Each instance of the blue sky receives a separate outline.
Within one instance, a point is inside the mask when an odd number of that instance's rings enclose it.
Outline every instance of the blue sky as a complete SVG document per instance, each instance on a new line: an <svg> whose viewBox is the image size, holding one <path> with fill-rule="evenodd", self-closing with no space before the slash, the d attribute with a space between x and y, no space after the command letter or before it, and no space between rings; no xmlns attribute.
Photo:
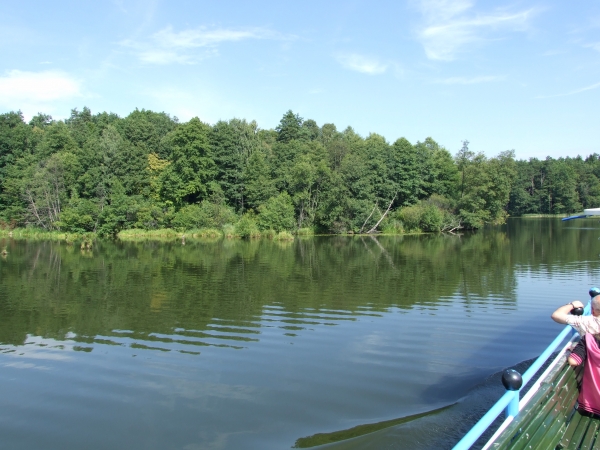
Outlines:
<svg viewBox="0 0 600 450"><path fill-rule="evenodd" d="M471 150L493 156L504 150L514 149L519 159L585 155L600 151L600 127L597 110L600 106L600 2L447 0L290 2L262 1L56 1L0 2L0 112L22 109L27 120L40 111L50 114L56 119L67 118L72 108L87 106L94 112L110 111L126 117L135 108L166 112L186 121L195 116L210 124L235 117L256 120L260 128L274 128L288 109L320 124L333 123L341 130L350 125L363 137L372 132L383 135L390 143L403 136L415 143L430 136L454 154L467 138Z"/></svg>

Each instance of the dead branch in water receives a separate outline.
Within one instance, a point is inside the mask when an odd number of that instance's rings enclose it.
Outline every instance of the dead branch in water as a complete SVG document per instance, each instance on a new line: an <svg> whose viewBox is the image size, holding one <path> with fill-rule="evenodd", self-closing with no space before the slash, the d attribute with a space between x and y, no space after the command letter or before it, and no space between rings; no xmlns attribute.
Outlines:
<svg viewBox="0 0 600 450"><path fill-rule="evenodd" d="M443 232L447 232L452 234L456 234L454 232L463 228L462 223L462 222L459 218L453 217L449 222L442 224L440 231Z"/></svg>
<svg viewBox="0 0 600 450"><path fill-rule="evenodd" d="M364 228L368 221L371 217L375 211L378 207L377 203L376 203L372 211L363 224L359 232L359 234L362 234Z"/></svg>
<svg viewBox="0 0 600 450"><path fill-rule="evenodd" d="M367 233L368 234L374 233L379 225L388 213L390 210L395 199L397 195L397 193L396 193L390 203L387 209L384 214L383 214L379 220Z"/></svg>

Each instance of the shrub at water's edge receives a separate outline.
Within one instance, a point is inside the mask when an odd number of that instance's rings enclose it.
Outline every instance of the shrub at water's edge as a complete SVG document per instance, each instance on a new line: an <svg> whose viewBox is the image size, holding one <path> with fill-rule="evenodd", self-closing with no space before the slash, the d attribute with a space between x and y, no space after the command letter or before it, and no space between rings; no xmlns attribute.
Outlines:
<svg viewBox="0 0 600 450"><path fill-rule="evenodd" d="M182 237L182 233L172 229L159 229L155 230L133 229L129 229L127 230L123 230L118 233L117 238L124 240L151 239L167 239L165 240L179 239Z"/></svg>
<svg viewBox="0 0 600 450"><path fill-rule="evenodd" d="M273 237L273 240L280 241L292 241L294 240L294 236L289 232L286 231L282 231L277 234L277 235Z"/></svg>
<svg viewBox="0 0 600 450"><path fill-rule="evenodd" d="M252 210L250 210L242 216L235 226L235 230L237 235L244 238L257 238L261 237L261 233L258 227L255 215Z"/></svg>
<svg viewBox="0 0 600 450"><path fill-rule="evenodd" d="M261 237L262 237L273 240L277 235L277 233L276 231L272 229L267 229L269 230L266 230L261 233Z"/></svg>
<svg viewBox="0 0 600 450"><path fill-rule="evenodd" d="M237 234L235 225L231 224L225 224L222 228L223 236L228 239L236 238L237 237L241 237Z"/></svg>
<svg viewBox="0 0 600 450"><path fill-rule="evenodd" d="M193 237L210 238L219 238L223 237L224 233L220 230L215 228L201 228L203 229L195 230L191 230L187 233Z"/></svg>

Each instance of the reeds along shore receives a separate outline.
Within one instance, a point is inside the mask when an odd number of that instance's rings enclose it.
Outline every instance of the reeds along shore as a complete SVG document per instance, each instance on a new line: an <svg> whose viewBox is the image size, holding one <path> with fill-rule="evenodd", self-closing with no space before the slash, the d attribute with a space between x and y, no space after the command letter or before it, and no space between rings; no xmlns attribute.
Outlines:
<svg viewBox="0 0 600 450"><path fill-rule="evenodd" d="M179 231L172 229L147 230L139 229L122 230L115 237L120 240L125 241L147 240L168 241L180 240L185 244L186 239L208 239L212 240L249 238L254 239L266 238L277 241L294 241L294 235L287 231L277 232L273 230L260 231L254 230L246 236L240 235L233 226L229 227L225 226L222 230L210 228ZM98 234L92 232L86 233L72 233L57 231L49 231L30 228L17 228L12 230L0 229L0 238L5 238L33 240L63 241L71 245L80 245L84 248L91 249L93 240L99 239ZM314 236L313 230L302 229L297 232L297 236Z"/></svg>
<svg viewBox="0 0 600 450"><path fill-rule="evenodd" d="M113 237L122 241L142 241L146 240L171 242L180 240L184 246L186 241L201 239L201 240L242 239L267 239L275 241L294 241L296 237L303 238L316 235L313 229L307 228L298 229L294 233L287 231L263 230L254 229L244 234L240 233L234 225L226 225L221 229L207 228L187 230L161 229L154 230L134 229L123 230ZM73 233L53 230L52 231L30 228L0 229L0 239L33 240L38 240L64 242L68 245L80 245L82 249L91 249L94 241L107 238L94 232L80 233ZM382 235L421 234L414 232L409 233L398 229L391 229L377 234ZM347 235L359 235L353 233Z"/></svg>

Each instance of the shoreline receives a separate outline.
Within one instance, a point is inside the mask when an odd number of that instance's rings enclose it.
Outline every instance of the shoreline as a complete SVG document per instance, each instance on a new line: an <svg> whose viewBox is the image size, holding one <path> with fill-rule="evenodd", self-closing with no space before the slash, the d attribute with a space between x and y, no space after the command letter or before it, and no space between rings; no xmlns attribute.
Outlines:
<svg viewBox="0 0 600 450"><path fill-rule="evenodd" d="M273 230L268 230L245 237L227 230L209 229L202 229L179 231L172 229L144 230L136 229L123 230L113 237L104 237L94 232L77 233L58 231L52 231L28 228L16 228L11 230L0 229L0 238L8 238L20 240L31 240L64 241L68 244L82 243L90 245L92 241L101 240L118 240L126 242L132 242L145 240L152 241L174 241L181 240L184 244L186 239L195 240L241 240L245 239L254 240L260 240L265 239L277 241L292 241L298 238L329 236L361 237L382 236L409 236L429 234L438 234L416 231L397 233L389 233L381 232L373 234L344 233L336 234L326 234L316 233L311 230L296 232L283 231L278 233Z"/></svg>

